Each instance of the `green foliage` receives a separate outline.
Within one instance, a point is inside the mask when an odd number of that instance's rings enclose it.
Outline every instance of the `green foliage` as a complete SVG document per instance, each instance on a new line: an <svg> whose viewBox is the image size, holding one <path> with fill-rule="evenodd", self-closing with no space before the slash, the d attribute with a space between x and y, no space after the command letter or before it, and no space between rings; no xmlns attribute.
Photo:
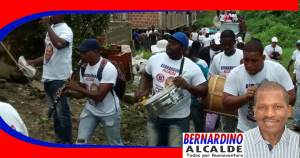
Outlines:
<svg viewBox="0 0 300 158"><path fill-rule="evenodd" d="M258 38L262 41L264 46L270 44L270 39L275 36L279 39L278 44L282 47L292 47L295 45L296 41L300 39L300 12L288 11L242 11L238 14L244 16L246 19L246 23L248 27L248 29L254 37Z"/></svg>
<svg viewBox="0 0 300 158"><path fill-rule="evenodd" d="M199 12L197 15L197 26L198 28L202 28L205 24L208 27L214 26L213 22L213 18L217 15L216 12L217 11L201 11L203 12Z"/></svg>
<svg viewBox="0 0 300 158"><path fill-rule="evenodd" d="M293 52L297 49L294 45L294 47L288 48L283 48L283 56L282 65L285 67L287 67L290 61L293 54ZM290 68L290 69L289 73L292 78L292 74L294 69L294 64L292 64Z"/></svg>
<svg viewBox="0 0 300 158"><path fill-rule="evenodd" d="M43 55L45 47L44 44L44 39L47 32L41 22L41 19L36 19L26 23L22 25L15 29L6 36L4 40L9 40L11 44L12 52L16 52L14 56L19 56L23 55L27 59L34 59L39 57ZM79 52L75 51L74 47L76 47L82 43L85 39L90 38L97 38L97 36L101 36L107 30L110 16L107 12L102 14L70 14L65 17L65 21L72 30L73 32L73 59L75 59L74 64L78 63L79 57Z"/></svg>
<svg viewBox="0 0 300 158"><path fill-rule="evenodd" d="M139 55L143 53L143 59L147 59L148 60L153 54L150 52L141 51L137 51L136 50L135 55Z"/></svg>

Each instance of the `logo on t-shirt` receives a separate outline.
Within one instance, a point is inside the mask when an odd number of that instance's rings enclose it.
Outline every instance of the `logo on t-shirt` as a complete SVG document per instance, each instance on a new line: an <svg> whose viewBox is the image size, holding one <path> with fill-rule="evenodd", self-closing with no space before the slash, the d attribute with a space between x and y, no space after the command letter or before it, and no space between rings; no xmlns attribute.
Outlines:
<svg viewBox="0 0 300 158"><path fill-rule="evenodd" d="M237 66L221 66L221 71L222 69L223 73L230 73L231 70Z"/></svg>
<svg viewBox="0 0 300 158"><path fill-rule="evenodd" d="M161 66L163 69L164 67L163 72L164 72L174 76L176 76L176 73L179 73L179 69L174 68L170 66L163 64Z"/></svg>
<svg viewBox="0 0 300 158"><path fill-rule="evenodd" d="M246 89L249 89L247 88L257 85L255 84L246 84Z"/></svg>
<svg viewBox="0 0 300 158"><path fill-rule="evenodd" d="M156 76L156 80L159 82L164 82L165 78L163 74L159 74Z"/></svg>
<svg viewBox="0 0 300 158"><path fill-rule="evenodd" d="M90 104L91 105L95 107L96 107L99 102L96 101L92 99L88 98L88 101ZM97 85L93 83L93 85L92 83L89 90L92 91L98 91L98 86Z"/></svg>
<svg viewBox="0 0 300 158"><path fill-rule="evenodd" d="M85 81L93 81L91 82L95 81L95 78L97 78L97 75L91 74L84 74L84 76L83 76L85 79Z"/></svg>

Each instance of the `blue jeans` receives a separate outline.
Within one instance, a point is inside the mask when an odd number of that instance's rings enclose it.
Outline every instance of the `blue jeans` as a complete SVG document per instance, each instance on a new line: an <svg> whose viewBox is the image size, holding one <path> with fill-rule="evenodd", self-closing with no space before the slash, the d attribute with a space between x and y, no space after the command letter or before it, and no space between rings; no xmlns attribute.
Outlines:
<svg viewBox="0 0 300 158"><path fill-rule="evenodd" d="M147 145L150 146L165 146L178 147L182 147L182 134L185 133L189 132L189 129L190 121L189 117L183 118L173 118L169 119L165 118L154 118L148 117L147 130L148 134L147 139Z"/></svg>
<svg viewBox="0 0 300 158"><path fill-rule="evenodd" d="M70 98L62 96L58 102L56 106L56 108L53 112L54 128L56 136L56 142L64 144L71 144L73 143L72 138L72 126L70 110L70 105L69 107L70 102ZM55 81L45 82L44 84L45 94L48 107L49 108L51 108L52 104L54 101L56 94L57 90L62 87L65 82L66 81L60 80L53 80Z"/></svg>
<svg viewBox="0 0 300 158"><path fill-rule="evenodd" d="M191 112L190 113L190 117L191 117L194 124L195 130L195 132L205 132L205 112L203 110L204 104L200 104L200 102L198 106L192 105L190 107Z"/></svg>
<svg viewBox="0 0 300 158"><path fill-rule="evenodd" d="M107 139L110 145L116 145L123 146L123 144L120 135L120 129L121 113L121 109L118 109L118 112L114 113L113 115L107 116L101 116L103 117L93 115L88 109L84 108L84 109L80 116L80 121L78 131L78 138L76 144L90 144L90 139L95 130L100 122L103 128Z"/></svg>
<svg viewBox="0 0 300 158"><path fill-rule="evenodd" d="M148 47L147 43L141 43L140 47L140 51L143 51L143 47L146 53L147 51Z"/></svg>
<svg viewBox="0 0 300 158"><path fill-rule="evenodd" d="M295 126L300 126L300 84L296 85L298 86L297 89L297 97L296 100L297 98L296 105L296 113L295 122Z"/></svg>

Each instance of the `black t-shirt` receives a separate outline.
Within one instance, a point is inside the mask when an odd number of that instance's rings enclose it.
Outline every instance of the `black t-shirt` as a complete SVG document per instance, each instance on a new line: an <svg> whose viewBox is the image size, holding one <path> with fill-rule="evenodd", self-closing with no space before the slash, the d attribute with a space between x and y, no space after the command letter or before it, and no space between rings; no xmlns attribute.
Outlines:
<svg viewBox="0 0 300 158"><path fill-rule="evenodd" d="M151 32L149 35L149 40L152 41L156 41L157 39L157 33L155 32Z"/></svg>

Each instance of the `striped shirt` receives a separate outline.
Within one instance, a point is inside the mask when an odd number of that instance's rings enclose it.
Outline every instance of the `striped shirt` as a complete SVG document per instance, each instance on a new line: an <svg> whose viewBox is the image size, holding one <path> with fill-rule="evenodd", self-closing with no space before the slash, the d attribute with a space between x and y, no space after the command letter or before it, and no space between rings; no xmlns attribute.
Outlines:
<svg viewBox="0 0 300 158"><path fill-rule="evenodd" d="M244 157L247 158L299 158L299 135L296 133L292 131L285 126L285 129L283 134L278 143L272 148L272 147L269 142L264 140L261 134L258 125L257 127L246 132L245 131L244 138L244 144L245 148Z"/></svg>

